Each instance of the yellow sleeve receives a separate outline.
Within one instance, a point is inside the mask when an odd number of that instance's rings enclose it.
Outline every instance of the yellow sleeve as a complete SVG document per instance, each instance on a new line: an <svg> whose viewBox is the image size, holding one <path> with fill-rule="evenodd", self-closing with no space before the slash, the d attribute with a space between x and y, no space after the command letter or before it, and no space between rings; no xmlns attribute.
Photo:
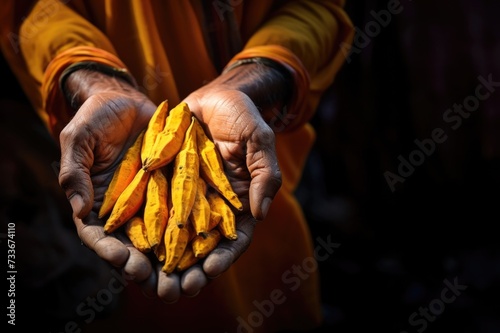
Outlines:
<svg viewBox="0 0 500 333"><path fill-rule="evenodd" d="M252 35L245 45L244 50L235 56L230 63L243 58L255 56L268 57L280 62L291 70L295 79L295 99L287 111L293 123L289 124L290 128L303 124L311 118L318 104L322 94L332 83L336 74L345 61L346 49L352 42L354 35L354 29L352 23L344 10L344 1L310 0L287 1L271 15L268 20Z"/></svg>
<svg viewBox="0 0 500 333"><path fill-rule="evenodd" d="M103 33L73 9L77 7L84 7L80 0L64 1L49 0L29 1L5 0L5 6L0 15L1 21L1 49L12 70L19 80L22 87L35 109L49 129L53 130L53 114L62 112L59 108L65 108L64 101L59 100L53 105L46 105L47 94L42 93L46 86L57 87L58 76L47 75L47 67L60 54L74 48L85 47L98 49L113 56L115 51L112 45ZM66 62L63 66L68 66L71 62ZM70 8L69 4L75 7Z"/></svg>

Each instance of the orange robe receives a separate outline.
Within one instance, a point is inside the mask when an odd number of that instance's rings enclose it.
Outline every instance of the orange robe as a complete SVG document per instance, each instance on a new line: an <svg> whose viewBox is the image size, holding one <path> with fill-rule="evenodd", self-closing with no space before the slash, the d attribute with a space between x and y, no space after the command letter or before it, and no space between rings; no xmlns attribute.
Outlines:
<svg viewBox="0 0 500 333"><path fill-rule="evenodd" d="M315 328L321 321L321 300L318 270L314 260L330 254L328 246L329 234L320 243L312 239L300 206L293 194L300 179L304 164L316 135L308 121L313 115L322 94L331 83L343 63L353 36L353 27L343 8L343 0L319 1L205 1L180 1L48 0L31 2L7 0L0 11L1 50L34 108L55 137L70 116L66 103L58 92L57 81L60 71L73 62L101 58L117 67L125 67L134 77L140 90L147 94L156 104L168 98L170 105L175 105L190 93L216 77L228 62L239 57L258 55L274 57L272 51L279 50L278 61L294 70L297 89L294 94L298 102L287 113L275 116L285 122L275 127L278 158L283 177L283 184L272 205L266 220L257 225L250 248L226 273L214 280L195 298L183 298L178 303L170 305L143 297L136 286L130 283L120 295L122 301L114 313L107 318L91 320L81 312L82 319L90 322L81 327L84 331L97 332L111 326L116 332L134 332L158 329L175 332L273 332L278 330ZM97 52L80 52L84 46ZM208 21L207 11L213 14L212 20ZM211 35L213 44L206 42Z"/></svg>

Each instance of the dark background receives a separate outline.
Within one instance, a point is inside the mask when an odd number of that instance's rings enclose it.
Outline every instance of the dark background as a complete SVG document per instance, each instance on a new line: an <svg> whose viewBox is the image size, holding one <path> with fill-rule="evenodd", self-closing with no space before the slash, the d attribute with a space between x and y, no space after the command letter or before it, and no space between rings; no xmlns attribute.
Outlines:
<svg viewBox="0 0 500 333"><path fill-rule="evenodd" d="M325 238L327 234L341 245L326 262L321 262L324 301L329 312L328 331L335 332L500 332L500 309L498 302L500 287L500 260L498 232L494 231L499 220L499 142L500 91L494 91L486 98L454 129L442 119L446 110L472 100L481 77L500 82L500 3L496 1L401 1L397 14L390 15L390 23L384 25L375 19L388 9L387 1L347 1L347 10L357 29L353 50L313 121L318 133L318 138L297 194L302 202L315 237ZM442 128L447 139L434 148L403 182L397 182L392 192L384 175L387 171L397 174L401 156L407 160L418 148L414 140L429 140L436 128ZM467 286L453 302L439 303L446 280ZM420 314L420 307L429 309L429 319ZM414 322L408 320L415 311Z"/></svg>
<svg viewBox="0 0 500 333"><path fill-rule="evenodd" d="M388 1L347 1L346 9L357 29L354 48L312 121L318 135L297 194L309 219L313 237L328 238L341 245L328 259L319 263L327 323L321 331L344 332L376 331L389 332L450 332L485 333L500 332L500 308L498 304L500 273L500 257L496 227L498 222L500 134L500 91L493 91L455 130L443 120L444 112L474 95L481 76L500 82L500 3L496 1L451 0L441 1L389 1L398 4L396 13L388 12ZM99 263L80 244L68 219L70 209L56 182L52 165L57 159L57 151L40 122L35 118L5 61L1 59L0 77L5 85L0 94L0 213L3 220L16 223L17 261L32 263L20 268L16 287L20 291L17 310L19 322L34 322L41 331L62 328L74 307L65 307L64 298L81 300L91 293L95 280L110 281L97 273ZM400 162L419 150L414 140L425 141L432 137L432 131L442 127L447 139L441 143L434 142L434 148L392 191L384 175L387 171L397 175ZM452 301L443 302L442 293L447 287L445 280L463 286ZM430 308L427 319L419 312ZM408 320L416 312L414 323Z"/></svg>

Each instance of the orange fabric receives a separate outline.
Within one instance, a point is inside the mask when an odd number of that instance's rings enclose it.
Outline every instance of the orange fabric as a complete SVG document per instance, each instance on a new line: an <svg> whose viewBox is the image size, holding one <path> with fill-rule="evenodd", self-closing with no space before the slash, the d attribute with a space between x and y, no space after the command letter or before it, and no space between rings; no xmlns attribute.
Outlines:
<svg viewBox="0 0 500 333"><path fill-rule="evenodd" d="M251 246L230 270L210 283L197 297L171 305L144 298L130 282L124 290L120 307L111 316L93 320L80 328L87 332L109 331L109 326L120 332L138 332L161 329L176 332L220 331L235 332L243 319L247 323L253 318L252 332L273 332L280 330L316 327L321 319L319 277L317 269L309 267L317 242L311 239L307 223L293 193L300 179L307 156L314 141L314 130L307 122L314 113L321 95L333 81L344 57L339 46L351 43L354 29L342 9L343 0L290 0L284 1L261 0L257 1L212 1L209 6L222 21L231 15L244 47L232 56L236 59L254 54L271 57L294 69L296 88L298 96L293 108L296 117L290 119L291 131L276 130L276 148L284 183L270 209L268 217L257 226ZM166 99L174 106L191 92L213 79L219 74L207 45L207 28L200 0L184 1L51 0L33 1L34 6L20 9L25 1L5 0L5 7L0 8L1 26L0 47L34 108L56 136L69 116L66 102L57 90L58 75L74 61L92 59L125 68L135 77L139 89L157 104ZM265 315L258 307L271 299L274 291L281 294L270 315ZM309 269L303 277L294 276L293 267ZM54 327L54 331L63 331L63 327ZM92 50L88 55L83 50Z"/></svg>
<svg viewBox="0 0 500 333"><path fill-rule="evenodd" d="M88 46L80 46L65 50L57 55L49 64L44 74L41 89L43 105L43 109L47 112L49 118L48 123L49 130L56 139L58 134L70 120L75 110L71 109L69 104L65 100L63 92L59 87L59 80L64 71L69 65L85 61L90 61L120 69L127 73L128 71L122 61L114 55L101 49Z"/></svg>
<svg viewBox="0 0 500 333"><path fill-rule="evenodd" d="M310 120L314 113L326 88L332 84L337 72L345 61L345 57L354 36L354 30L348 16L343 10L344 1L319 0L317 1L290 1L280 8L246 41L245 49L258 48L269 45L279 45L291 51L295 57L299 59L304 70L309 74L310 82L307 92L301 92L307 95L306 100L297 115L288 126L299 126ZM290 111L294 116L296 111Z"/></svg>

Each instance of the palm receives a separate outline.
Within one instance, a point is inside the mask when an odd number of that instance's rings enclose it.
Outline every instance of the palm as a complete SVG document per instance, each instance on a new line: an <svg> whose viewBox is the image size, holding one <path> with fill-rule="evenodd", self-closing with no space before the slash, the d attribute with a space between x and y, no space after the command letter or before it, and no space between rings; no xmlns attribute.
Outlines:
<svg viewBox="0 0 500 333"><path fill-rule="evenodd" d="M94 191L94 205L100 205L105 191L119 162L125 151L131 144L141 129L145 128L154 108L152 104L138 109L136 104L126 96L114 94L101 94L90 98L82 105L79 111L65 129L62 137L61 144L63 150L65 142L71 142L72 146L72 154L80 154L81 164L87 167ZM81 147L75 147L73 142L78 142Z"/></svg>
<svg viewBox="0 0 500 333"><path fill-rule="evenodd" d="M216 145L224 162L226 173L232 184L235 191L240 197L248 214L250 208L254 213L256 209L251 207L259 204L250 202L252 195L250 191L251 187L258 188L267 186L258 182L270 179L266 177L260 177L263 171L269 174L269 170L265 171L264 167L268 167L270 163L277 168L277 162L273 160L274 152L274 135L269 127L262 118L258 110L249 98L244 94L238 91L224 91L207 95L202 98L196 98L196 95L190 96L186 100L192 111L205 125L205 129Z"/></svg>

